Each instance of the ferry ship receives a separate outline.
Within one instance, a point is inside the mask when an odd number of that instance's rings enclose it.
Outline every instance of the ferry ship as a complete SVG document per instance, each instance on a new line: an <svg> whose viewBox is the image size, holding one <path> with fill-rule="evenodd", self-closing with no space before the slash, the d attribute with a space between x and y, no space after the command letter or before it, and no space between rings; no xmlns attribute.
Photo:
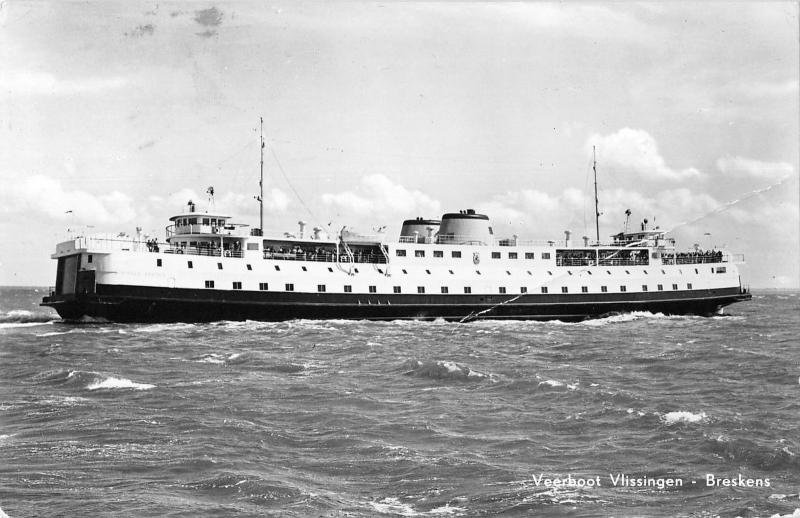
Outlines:
<svg viewBox="0 0 800 518"><path fill-rule="evenodd" d="M55 287L41 304L55 309L63 319L99 318L122 322L151 322L239 320L277 321L295 319L442 319L463 322L479 319L522 319L576 321L622 312L647 311L652 313L714 315L727 305L752 298L741 282L738 268L744 257L723 250L679 252L666 232L643 221L637 231L621 231L604 244L600 242L598 222L595 242L573 243L569 230L560 241L524 241L515 236L496 239L488 216L469 209L443 214L439 219L413 218L403 222L399 238L390 242L384 235L367 236L343 229L333 238L317 226L308 233L302 220L296 233L263 235L263 201L259 228L233 222L231 215L200 210L190 201L185 210L171 217L164 241L140 236L111 238L82 236L59 243L52 258L57 260ZM262 136L262 195L256 199L263 200L263 140Z"/></svg>

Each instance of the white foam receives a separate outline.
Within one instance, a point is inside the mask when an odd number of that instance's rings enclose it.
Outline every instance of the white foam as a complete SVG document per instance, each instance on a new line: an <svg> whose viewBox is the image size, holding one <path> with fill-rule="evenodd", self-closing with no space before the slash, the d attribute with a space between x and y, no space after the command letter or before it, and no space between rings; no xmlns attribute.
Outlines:
<svg viewBox="0 0 800 518"><path fill-rule="evenodd" d="M382 514L391 514L405 516L417 516L421 514L416 511L408 504L401 503L398 498L388 497L378 502L370 502L370 505L378 512Z"/></svg>
<svg viewBox="0 0 800 518"><path fill-rule="evenodd" d="M445 367L448 371L449 372L460 372L461 370L458 365L454 362L448 361L441 361L443 362L438 362L441 366Z"/></svg>
<svg viewBox="0 0 800 518"><path fill-rule="evenodd" d="M200 363L222 364L226 361L222 355L212 353L206 355L199 359L193 361Z"/></svg>
<svg viewBox="0 0 800 518"><path fill-rule="evenodd" d="M10 518L9 515L7 515L0 507L0 518Z"/></svg>
<svg viewBox="0 0 800 518"><path fill-rule="evenodd" d="M60 335L69 334L71 333L71 331L67 331L65 332L51 332L35 335L38 337L47 337Z"/></svg>
<svg viewBox="0 0 800 518"><path fill-rule="evenodd" d="M465 508L450 506L449 502L445 506L439 507L432 509L426 514L435 515L449 515L467 511Z"/></svg>
<svg viewBox="0 0 800 518"><path fill-rule="evenodd" d="M578 383L570 384L565 383L557 380L545 380L539 382L538 385L539 386L545 385L551 387L562 387L566 386L570 390L578 390Z"/></svg>
<svg viewBox="0 0 800 518"><path fill-rule="evenodd" d="M662 418L666 425L671 425L679 423L698 423L706 420L707 416L705 412L695 413L684 411L674 411L663 415Z"/></svg>
<svg viewBox="0 0 800 518"><path fill-rule="evenodd" d="M109 377L99 381L94 382L85 387L89 390L110 389L123 389L146 390L156 387L152 384L139 383L123 378Z"/></svg>
<svg viewBox="0 0 800 518"><path fill-rule="evenodd" d="M800 508L796 508L791 514L780 514L776 513L776 514L770 516L769 518L795 518L800 517Z"/></svg>
<svg viewBox="0 0 800 518"><path fill-rule="evenodd" d="M0 323L0 329L12 328L29 327L45 325L49 325L54 324L55 320L51 321L43 322L30 322L22 323L18 322L14 323Z"/></svg>

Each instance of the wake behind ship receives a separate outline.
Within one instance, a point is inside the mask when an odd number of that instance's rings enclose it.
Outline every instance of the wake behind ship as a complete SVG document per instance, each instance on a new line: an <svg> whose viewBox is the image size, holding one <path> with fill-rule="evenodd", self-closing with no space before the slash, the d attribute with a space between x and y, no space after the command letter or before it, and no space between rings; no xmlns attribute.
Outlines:
<svg viewBox="0 0 800 518"><path fill-rule="evenodd" d="M737 266L743 259L721 250L677 252L674 241L657 228L649 230L645 219L639 231L618 233L609 244L572 243L569 231L561 241L521 241L516 236L496 240L488 216L468 210L445 214L439 219L412 219L404 221L398 241L388 242L383 235L365 236L343 230L332 239L316 227L308 235L302 221L298 233L264 237L261 229L235 223L225 214L199 211L191 201L185 211L171 217L164 242L142 236L105 238L81 236L58 244L52 258L57 260L56 285L41 304L54 308L63 319L97 317L119 322L322 319L443 319L457 321L481 319L523 319L575 321L619 312L644 311L678 314L712 315L726 305L752 297L742 286Z"/></svg>

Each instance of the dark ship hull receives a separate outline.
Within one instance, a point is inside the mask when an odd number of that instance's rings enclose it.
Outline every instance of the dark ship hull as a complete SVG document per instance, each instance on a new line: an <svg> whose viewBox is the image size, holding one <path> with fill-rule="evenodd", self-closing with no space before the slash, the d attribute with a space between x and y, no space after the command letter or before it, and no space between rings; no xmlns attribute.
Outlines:
<svg viewBox="0 0 800 518"><path fill-rule="evenodd" d="M414 319L423 320L441 319L464 322L481 319L549 320L578 321L620 313L640 311L670 315L713 315L729 304L751 299L750 293L737 287L704 290L648 292L641 293L488 295L382 294L255 292L236 290L205 290L107 285L97 284L95 292L64 295L53 294L44 298L42 305L54 308L64 320L78 320L87 317L119 322L203 322L225 320L281 321L296 319L353 319L376 320Z"/></svg>

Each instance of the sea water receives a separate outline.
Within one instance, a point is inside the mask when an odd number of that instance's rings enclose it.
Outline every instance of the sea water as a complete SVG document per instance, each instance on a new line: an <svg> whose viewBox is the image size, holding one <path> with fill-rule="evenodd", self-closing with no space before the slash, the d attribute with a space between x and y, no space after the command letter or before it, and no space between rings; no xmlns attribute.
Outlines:
<svg viewBox="0 0 800 518"><path fill-rule="evenodd" d="M800 344L800 297L797 292L756 293L752 301L728 307L725 315L709 318L630 313L580 323L481 321L466 324L413 321L379 322L327 321L179 323L169 324L62 323L50 309L38 307L44 289L6 288L0 291L0 517L69 516L355 516L743 516L800 516Z"/></svg>

